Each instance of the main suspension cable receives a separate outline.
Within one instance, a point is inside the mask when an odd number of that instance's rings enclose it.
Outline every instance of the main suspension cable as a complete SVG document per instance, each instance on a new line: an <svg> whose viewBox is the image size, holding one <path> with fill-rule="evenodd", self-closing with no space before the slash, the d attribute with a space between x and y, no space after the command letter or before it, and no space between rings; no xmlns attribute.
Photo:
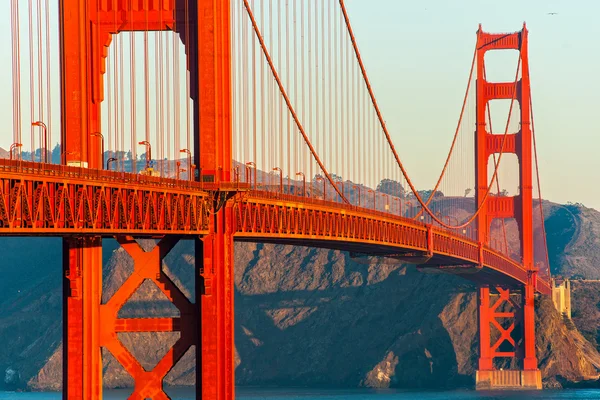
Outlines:
<svg viewBox="0 0 600 400"><path fill-rule="evenodd" d="M339 0L346 25L354 50L358 62L373 105L375 109L377 117L385 135L387 142L393 154L395 159L415 197L421 206L430 216L435 222L448 229L458 229L466 227L475 220L482 208L490 193L492 186L497 178L499 165L503 154L507 136L513 107L517 90L518 76L521 62L521 58L519 57L512 98L509 113L500 151L497 164L491 181L482 200L473 216L462 224L454 226L445 223L439 218L435 214L425 203L418 193L396 151L390 135L376 100L361 57L354 34L352 30L347 11L344 4L344 0Z"/></svg>
<svg viewBox="0 0 600 400"><path fill-rule="evenodd" d="M348 200L340 190L330 175L317 153L306 133L292 105L274 65L265 43L264 39L256 22L254 15L248 2L248 0L243 0L247 12L252 24L256 36L263 52L265 56L270 69L282 95L298 129L311 152L313 157L325 175L331 185L345 203L349 204Z"/></svg>

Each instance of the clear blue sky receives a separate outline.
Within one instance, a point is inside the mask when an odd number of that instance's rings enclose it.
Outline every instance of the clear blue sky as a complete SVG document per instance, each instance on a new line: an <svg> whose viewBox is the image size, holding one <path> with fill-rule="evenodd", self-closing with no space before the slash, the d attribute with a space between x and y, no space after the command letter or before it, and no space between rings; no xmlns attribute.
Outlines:
<svg viewBox="0 0 600 400"><path fill-rule="evenodd" d="M600 191L597 184L600 167L600 128L595 119L600 113L600 47L597 42L600 35L600 2L593 0L507 0L499 1L477 0L431 0L420 2L389 0L346 0L362 53L377 96L402 157L420 187L431 185L439 172L456 125L472 58L478 24L482 22L485 32L510 32L519 30L525 20L530 33L530 67L543 196L558 202L574 201L600 210ZM514 70L513 63L502 71L513 79ZM426 163L428 159L438 160L432 164Z"/></svg>
<svg viewBox="0 0 600 400"><path fill-rule="evenodd" d="M475 33L479 23L489 32L511 32L521 29L524 20L530 31L530 67L543 192L545 198L559 202L574 201L600 209L600 201L596 187L597 173L600 169L600 157L596 156L600 143L600 130L594 119L600 112L600 47L597 41L600 36L600 0L505 0L501 1L475 0L430 0L422 2L395 0L345 0L372 83L397 147L419 188L432 187L440 170L456 125L464 92L475 42ZM0 42L0 52L5 60L0 69L0 120L11 121L9 1L1 1L0 7L5 23L0 24L0 33L5 39ZM496 73L512 78L514 70L513 63L500 61ZM0 132L0 146L7 148L11 141L11 131Z"/></svg>

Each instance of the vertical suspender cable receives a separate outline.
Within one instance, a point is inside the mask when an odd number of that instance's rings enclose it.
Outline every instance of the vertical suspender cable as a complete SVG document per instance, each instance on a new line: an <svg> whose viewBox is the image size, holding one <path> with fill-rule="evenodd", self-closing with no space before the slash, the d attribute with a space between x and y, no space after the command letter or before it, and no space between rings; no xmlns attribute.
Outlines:
<svg viewBox="0 0 600 400"><path fill-rule="evenodd" d="M537 151L537 145L535 132L532 97L530 93L530 104L531 122L533 142L534 156L535 165L536 171L536 180L538 188L538 196L540 213L542 233L544 244L546 263L548 270L548 281L550 278L551 274L547 241L547 237L545 227L545 220L543 208L543 199L541 189L538 158Z"/></svg>
<svg viewBox="0 0 600 400"><path fill-rule="evenodd" d="M144 31L144 75L145 97L145 140L149 142L150 140L150 96L149 89L150 91L149 76L149 36L148 31L149 27L148 10L146 6L145 14L145 18L146 28Z"/></svg>
<svg viewBox="0 0 600 400"><path fill-rule="evenodd" d="M42 11L41 0L37 0L37 28L38 38L37 48L38 52L37 57L38 87L38 104L39 120L44 121L47 125L47 120L45 119L44 106L43 102L45 97L44 93L43 76L43 72L42 65L43 67L42 45L43 41L42 26ZM45 141L40 138L40 162L46 159L43 152L48 150L45 147Z"/></svg>
<svg viewBox="0 0 600 400"><path fill-rule="evenodd" d="M253 85L253 102L252 100L253 110L252 120L253 126L253 162L255 162L254 169L256 173L256 163L258 163L257 154L258 143L257 142L257 76L256 53L256 36L252 34L252 61ZM254 183L255 187L258 188L258 176L255 172L256 180ZM254 7L254 0L252 0L252 4Z"/></svg>
<svg viewBox="0 0 600 400"><path fill-rule="evenodd" d="M329 162L336 166L338 162L337 158L334 159L333 154L333 104L332 88L333 76L332 47L332 43L333 39L332 34L332 2L328 0L327 15L327 46L327 57L328 74L327 79L328 89L326 101L328 105L328 127L325 136L329 137L328 146Z"/></svg>
<svg viewBox="0 0 600 400"><path fill-rule="evenodd" d="M335 184L329 173L320 159L300 122L276 70L272 60L259 29L251 9L247 0L243 0L249 17L252 23L253 28L269 67L278 87L280 92L283 97L296 125L299 130L315 161L318 165L333 188L340 196L345 203L348 203L348 201Z"/></svg>
<svg viewBox="0 0 600 400"><path fill-rule="evenodd" d="M290 85L291 76L290 65L290 49L291 45L290 40L290 11L289 7L290 0L286 0L285 15L285 21L286 31L285 36L286 58L286 68L287 74L286 85L289 89ZM291 153L292 149L291 136L291 118L288 111L286 114L287 150L287 170L290 178L296 179L296 174L297 170L292 170ZM288 179L288 193L292 194L291 193L289 185L290 183L290 179ZM297 194L296 190L293 192Z"/></svg>
<svg viewBox="0 0 600 400"><path fill-rule="evenodd" d="M32 7L32 0L29 0L29 9L28 7L29 15L29 55L30 77L29 86L30 84L30 119L35 121L34 114L35 95L34 90L34 68L33 64L34 56L34 52L33 48L34 42L33 36ZM35 161L35 150L34 127L30 125L31 139L31 155L32 161Z"/></svg>
<svg viewBox="0 0 600 400"><path fill-rule="evenodd" d="M121 101L120 108L121 117L120 121L121 123L119 148L121 156L121 169L124 173L125 169L125 145L124 141L125 137L125 94L124 81L125 77L124 68L124 42L123 35L119 35L119 53L120 61L119 59L120 77L120 89L121 93L120 97Z"/></svg>
<svg viewBox="0 0 600 400"><path fill-rule="evenodd" d="M47 117L46 117L48 129L47 135L48 135L47 141L50 145L50 152L53 149L52 144L52 102L51 79L51 58L50 33L49 0L45 0L45 17L46 39L46 81L47 87L46 91L47 97L46 101L47 111ZM50 156L51 163L53 161Z"/></svg>
<svg viewBox="0 0 600 400"><path fill-rule="evenodd" d="M186 90L187 94L186 99L186 148L191 150L191 119L190 106L192 101L191 97L190 76L192 69L192 65L196 65L197 60L193 61L190 60L193 55L193 52L186 52ZM190 41L190 24L189 5L189 1L185 1L185 8L184 12L185 16L185 42L189 47ZM188 177L192 170L191 165L187 165L187 169Z"/></svg>
<svg viewBox="0 0 600 400"><path fill-rule="evenodd" d="M13 143L22 143L21 118L21 99L20 76L21 72L20 57L20 40L19 7L18 8L19 0L11 0L11 24L12 46L12 74L13 96Z"/></svg>

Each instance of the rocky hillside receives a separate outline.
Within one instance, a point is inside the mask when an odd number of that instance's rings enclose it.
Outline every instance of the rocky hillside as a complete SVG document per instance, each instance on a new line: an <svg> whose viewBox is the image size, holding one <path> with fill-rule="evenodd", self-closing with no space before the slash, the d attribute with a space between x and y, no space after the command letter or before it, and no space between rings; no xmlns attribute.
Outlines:
<svg viewBox="0 0 600 400"><path fill-rule="evenodd" d="M352 259L347 253L299 247L238 243L236 247L236 343L238 358L236 378L240 385L315 385L390 387L444 387L471 386L477 359L476 320L476 301L474 289L468 282L449 275L424 274L411 267L388 260L372 258ZM58 240L3 239L0 244L4 250L4 279L0 283L0 339L6 344L0 350L0 372L4 373L3 387L59 388L61 371L60 343L61 337L61 248ZM541 299L538 308L538 355L546 384L553 385L596 379L600 356L574 325L565 323L546 299ZM600 272L594 263L593 241L585 236L600 227L600 213L575 206L555 207L546 215L553 270L592 277ZM131 259L112 241L106 239L104 248L105 268L104 297L108 298L131 271ZM174 338L172 334L130 334L120 338L150 368L160 358ZM153 285L144 284L122 311L121 316L176 315L176 311L158 299L158 291ZM193 253L191 244L183 242L174 249L166 262L166 268L193 299ZM128 376L109 354L105 353L105 383L111 387L126 386L131 383ZM188 353L166 380L173 384L193 384L193 354ZM592 328L582 326L576 317L575 322L589 340Z"/></svg>

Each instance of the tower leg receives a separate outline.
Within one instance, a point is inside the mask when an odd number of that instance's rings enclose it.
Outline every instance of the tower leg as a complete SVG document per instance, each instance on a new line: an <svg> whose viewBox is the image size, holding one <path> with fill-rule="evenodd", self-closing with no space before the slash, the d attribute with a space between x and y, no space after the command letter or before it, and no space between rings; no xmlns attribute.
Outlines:
<svg viewBox="0 0 600 400"><path fill-rule="evenodd" d="M63 399L74 400L102 399L102 362L99 341L99 308L101 300L102 274L102 243L99 237L63 238L63 267L64 271L63 290Z"/></svg>
<svg viewBox="0 0 600 400"><path fill-rule="evenodd" d="M524 287L521 297L523 301L521 305L515 302L511 296L509 288L494 287L497 294L493 294L488 286L482 286L479 290L479 332L480 350L479 367L476 373L476 388L485 390L494 389L541 389L541 375L537 367L537 360L535 356L534 307L533 299L534 291L533 284ZM495 370L494 363L494 358L509 358L522 357L521 352L517 353L517 345L512 336L517 320L522 320L524 339L525 356L523 360L523 370ZM491 341L492 329L499 334L497 340ZM504 350L509 344L513 351ZM490 301L491 296L496 297L495 301Z"/></svg>
<svg viewBox="0 0 600 400"><path fill-rule="evenodd" d="M134 271L108 301L100 307L102 320L101 335L101 345L106 348L134 379L134 389L130 399L135 400L152 399L168 400L169 396L164 392L163 381L168 373L194 343L195 337L195 328L193 306L187 298L162 269L163 260L179 240L174 236L167 236L161 239L152 250L146 251L131 237L118 237L117 240L133 260ZM176 318L118 318L119 311L146 279L152 281L180 312L180 316ZM129 332L180 332L180 337L156 365L152 370L146 370L139 361L119 340L118 333Z"/></svg>
<svg viewBox="0 0 600 400"><path fill-rule="evenodd" d="M536 355L535 320L535 283L537 280L537 276L536 272L531 272L528 281L523 290L523 330L524 352L523 370L522 375L523 386L527 388L536 389L542 389L541 371L538 368L538 363Z"/></svg>
<svg viewBox="0 0 600 400"><path fill-rule="evenodd" d="M489 371L493 369L493 360L491 355L490 334L491 313L489 297L490 297L490 290L488 286L483 286L479 288L478 305L479 344L479 364L478 369L482 371Z"/></svg>
<svg viewBox="0 0 600 400"><path fill-rule="evenodd" d="M197 262L196 279L196 301L200 321L198 346L196 355L197 391L197 399L208 400L231 400L235 399L234 364L233 296L234 284L232 220L232 210L231 206L226 206L214 216L212 233L201 240L196 238L196 258Z"/></svg>

